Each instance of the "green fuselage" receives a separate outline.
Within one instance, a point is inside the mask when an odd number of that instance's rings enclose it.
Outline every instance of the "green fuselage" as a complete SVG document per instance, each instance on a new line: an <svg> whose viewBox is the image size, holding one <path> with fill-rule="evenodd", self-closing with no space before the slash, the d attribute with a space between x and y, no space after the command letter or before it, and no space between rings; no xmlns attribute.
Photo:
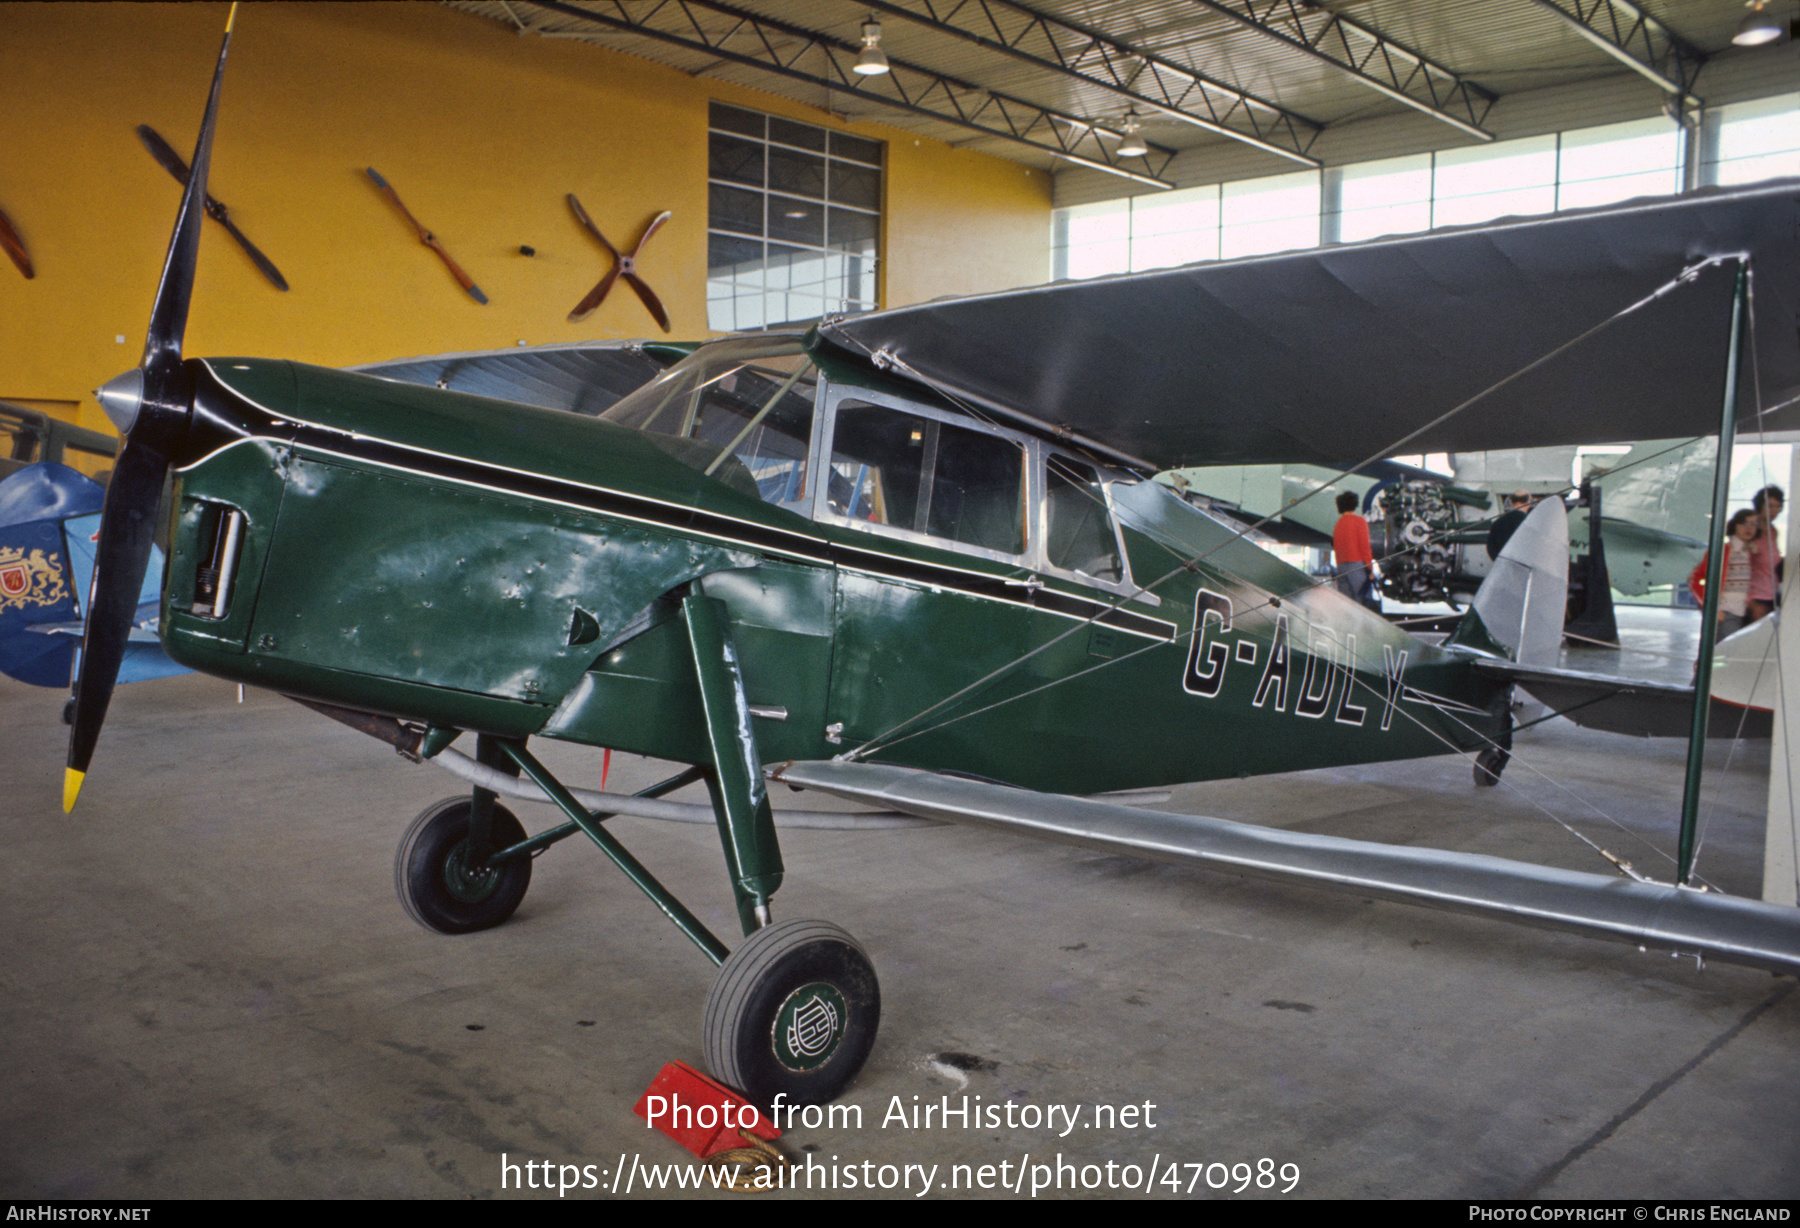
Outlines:
<svg viewBox="0 0 1800 1228"><path fill-rule="evenodd" d="M1048 791L1087 792L1427 755L1477 747L1504 729L1506 688L1475 676L1466 653L1428 646L1253 546L1151 482L1105 483L1128 575L1107 583L1042 563L1043 465L1053 440L1023 441L1025 549L1012 555L776 504L682 459L670 443L611 422L276 361L221 359L195 363L197 429L179 473L176 532L165 584L162 631L169 656L195 669L336 705L511 738L539 735L702 764L710 754L678 598L692 589L725 603L762 761L832 757L879 738L878 760L966 773ZM824 362L813 438L829 456L830 416L858 373ZM243 516L229 590L216 610L208 602L227 512ZM896 387L871 371L866 383L892 402ZM832 477L815 454L813 489Z"/></svg>

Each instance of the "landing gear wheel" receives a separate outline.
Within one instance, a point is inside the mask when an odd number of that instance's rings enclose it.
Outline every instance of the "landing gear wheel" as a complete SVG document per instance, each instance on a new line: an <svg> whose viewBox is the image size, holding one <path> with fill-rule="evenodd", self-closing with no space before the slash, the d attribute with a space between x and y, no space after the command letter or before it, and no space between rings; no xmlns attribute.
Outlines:
<svg viewBox="0 0 1800 1228"><path fill-rule="evenodd" d="M785 1093L784 1104L823 1104L837 1097L861 1069L871 1050L879 1024L880 996L874 968L858 943L844 930L821 920L793 920L763 928L748 938L726 959L709 993L703 1025L703 1059L716 1078L743 1091L752 1102L768 1110L778 1093Z"/></svg>
<svg viewBox="0 0 1800 1228"><path fill-rule="evenodd" d="M74 722L74 716L76 704L76 699L72 695L62 707L61 716L62 723L66 726L72 726Z"/></svg>
<svg viewBox="0 0 1800 1228"><path fill-rule="evenodd" d="M405 831L395 858L396 891L407 914L427 929L449 934L469 933L499 925L515 911L528 889L532 859L523 856L496 866L471 864L467 854L472 801L467 797L446 799L424 810ZM497 851L527 838L521 823L503 807L494 805L490 829L490 846Z"/></svg>
<svg viewBox="0 0 1800 1228"><path fill-rule="evenodd" d="M1489 748L1478 755L1474 765L1473 776L1475 785L1479 787L1492 787L1499 783L1500 776L1510 757L1509 752L1496 748Z"/></svg>

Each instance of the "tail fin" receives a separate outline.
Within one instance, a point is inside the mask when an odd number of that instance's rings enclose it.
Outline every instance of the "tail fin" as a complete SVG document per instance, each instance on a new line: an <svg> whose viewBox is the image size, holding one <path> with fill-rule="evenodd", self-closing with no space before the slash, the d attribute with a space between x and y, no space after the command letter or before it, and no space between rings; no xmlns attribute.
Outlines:
<svg viewBox="0 0 1800 1228"><path fill-rule="evenodd" d="M1541 500L1509 540L1474 597L1471 610L1480 625L1467 618L1450 643L1479 648L1485 638L1501 646L1520 664L1552 667L1557 661L1565 614L1569 557L1567 518L1561 499L1552 497Z"/></svg>

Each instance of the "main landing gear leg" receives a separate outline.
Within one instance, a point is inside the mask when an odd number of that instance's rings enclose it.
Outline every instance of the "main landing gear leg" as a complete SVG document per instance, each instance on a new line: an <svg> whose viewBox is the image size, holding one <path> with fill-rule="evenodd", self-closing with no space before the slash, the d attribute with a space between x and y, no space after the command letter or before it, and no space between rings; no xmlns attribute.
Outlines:
<svg viewBox="0 0 1800 1228"><path fill-rule="evenodd" d="M713 762L705 777L713 804L743 932L747 937L770 923L770 899L780 885L784 871L735 649L730 637L728 616L721 601L695 594L685 598L683 606Z"/></svg>
<svg viewBox="0 0 1800 1228"><path fill-rule="evenodd" d="M708 996L703 1032L704 1059L714 1074L768 1109L779 1094L791 1105L821 1104L838 1096L864 1065L878 1029L881 997L872 964L857 941L835 925L811 919L772 923L770 900L782 881L783 867L724 603L693 593L683 603L712 759L643 792L656 797L704 778L712 798L744 940L733 953L601 825L611 815L591 813L527 750L524 740L480 737L476 759L489 767L530 778L570 821L531 838L488 789L439 803L421 814L404 836L395 866L400 899L416 921L440 932L461 933L496 925L512 914L528 888L532 854L578 831L586 835L721 969Z"/></svg>
<svg viewBox="0 0 1800 1228"><path fill-rule="evenodd" d="M782 880L783 868L741 674L724 603L694 591L682 604L714 763L705 777L713 802L745 940L724 963L708 997L703 1030L703 1053L713 1074L766 1108L783 1094L789 1103L814 1104L833 1100L859 1071L871 1050L879 1022L879 986L870 960L851 935L829 923L801 919L773 925L769 901Z"/></svg>

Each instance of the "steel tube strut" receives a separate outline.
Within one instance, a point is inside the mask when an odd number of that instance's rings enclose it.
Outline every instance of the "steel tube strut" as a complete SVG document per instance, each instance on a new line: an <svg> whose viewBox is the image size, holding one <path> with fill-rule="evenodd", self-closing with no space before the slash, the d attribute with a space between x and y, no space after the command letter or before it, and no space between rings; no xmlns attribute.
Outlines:
<svg viewBox="0 0 1800 1228"><path fill-rule="evenodd" d="M746 936L767 922L769 899L780 885L784 871L735 649L730 636L728 613L723 602L692 591L683 601L683 611L696 671L714 764L705 777L712 799L741 920Z"/></svg>
<svg viewBox="0 0 1800 1228"><path fill-rule="evenodd" d="M1713 496L1712 521L1694 692L1694 697L1677 858L1679 883L1686 884L1691 875L1710 702L1710 692L1729 497L1729 478L1741 370L1747 334L1749 264L1747 260L1739 260L1732 309Z"/></svg>
<svg viewBox="0 0 1800 1228"><path fill-rule="evenodd" d="M498 747L616 864L715 965L722 964L730 950L671 893L577 802L553 775L527 751L523 743L495 739Z"/></svg>
<svg viewBox="0 0 1800 1228"><path fill-rule="evenodd" d="M581 831L576 822L570 821L540 833L494 854L489 859L489 864L495 864L534 853ZM651 799L662 797L700 779L703 774L700 768L690 767L678 774L631 795L635 797ZM591 815L596 822L603 822L617 816L617 812L591 811ZM508 764L515 769L512 774L516 775L516 765Z"/></svg>

